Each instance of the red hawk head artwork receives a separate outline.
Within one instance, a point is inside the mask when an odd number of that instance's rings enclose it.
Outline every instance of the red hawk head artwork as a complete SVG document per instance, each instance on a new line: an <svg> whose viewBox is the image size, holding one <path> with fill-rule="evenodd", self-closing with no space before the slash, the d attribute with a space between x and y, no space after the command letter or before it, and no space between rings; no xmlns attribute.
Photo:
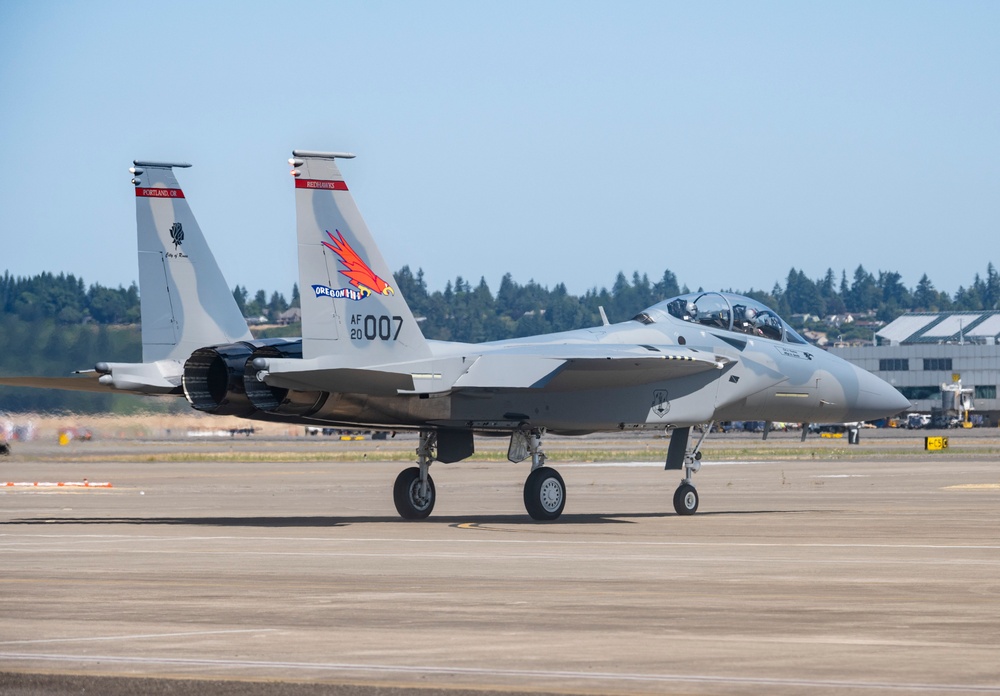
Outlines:
<svg viewBox="0 0 1000 696"><path fill-rule="evenodd" d="M389 295L394 295L394 290L367 265L347 242L339 230L335 230L336 236L326 231L331 241L323 241L322 244L333 251L339 258L346 268L339 271L350 280L350 284L354 286L365 296L372 294Z"/></svg>

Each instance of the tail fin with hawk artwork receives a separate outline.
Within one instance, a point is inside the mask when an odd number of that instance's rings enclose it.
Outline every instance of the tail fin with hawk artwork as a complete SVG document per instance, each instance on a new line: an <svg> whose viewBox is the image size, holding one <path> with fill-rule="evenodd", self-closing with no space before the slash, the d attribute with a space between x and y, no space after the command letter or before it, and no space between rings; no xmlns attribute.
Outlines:
<svg viewBox="0 0 1000 696"><path fill-rule="evenodd" d="M352 154L295 150L290 162L295 180L298 249L304 359L333 355L343 359L345 365L380 364L430 357L430 349L360 213L335 160L354 158Z"/></svg>

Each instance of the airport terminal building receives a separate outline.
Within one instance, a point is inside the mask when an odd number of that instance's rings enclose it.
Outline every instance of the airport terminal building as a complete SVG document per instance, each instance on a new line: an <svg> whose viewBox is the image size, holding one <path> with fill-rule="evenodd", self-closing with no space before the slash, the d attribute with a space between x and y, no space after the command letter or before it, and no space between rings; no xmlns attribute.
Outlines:
<svg viewBox="0 0 1000 696"><path fill-rule="evenodd" d="M997 393L1000 382L1000 311L967 312L908 313L898 318L876 332L876 346L848 347L834 347L831 352L873 373L893 385L912 401L912 411L930 413L938 409L952 409L954 394L949 388L959 377L963 388L971 389L975 421L983 420L984 425L996 426L1000 421L1000 400Z"/></svg>

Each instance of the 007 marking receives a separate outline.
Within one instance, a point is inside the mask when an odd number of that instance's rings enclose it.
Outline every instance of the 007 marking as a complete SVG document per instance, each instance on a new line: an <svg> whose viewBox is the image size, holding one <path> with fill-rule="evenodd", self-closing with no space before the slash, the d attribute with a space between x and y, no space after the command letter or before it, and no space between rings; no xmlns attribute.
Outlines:
<svg viewBox="0 0 1000 696"><path fill-rule="evenodd" d="M388 341L397 339L404 321L401 316L375 315L366 315L356 314L351 316L350 327L350 336L352 340L379 340Z"/></svg>

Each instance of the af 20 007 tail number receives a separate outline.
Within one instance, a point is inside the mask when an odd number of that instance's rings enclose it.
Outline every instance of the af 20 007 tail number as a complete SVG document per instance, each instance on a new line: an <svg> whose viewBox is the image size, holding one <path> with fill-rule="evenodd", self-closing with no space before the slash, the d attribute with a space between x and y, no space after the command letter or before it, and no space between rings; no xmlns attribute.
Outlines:
<svg viewBox="0 0 1000 696"><path fill-rule="evenodd" d="M397 339L404 321L401 316L369 315L353 314L350 321L350 336L352 340L381 340L385 341Z"/></svg>

